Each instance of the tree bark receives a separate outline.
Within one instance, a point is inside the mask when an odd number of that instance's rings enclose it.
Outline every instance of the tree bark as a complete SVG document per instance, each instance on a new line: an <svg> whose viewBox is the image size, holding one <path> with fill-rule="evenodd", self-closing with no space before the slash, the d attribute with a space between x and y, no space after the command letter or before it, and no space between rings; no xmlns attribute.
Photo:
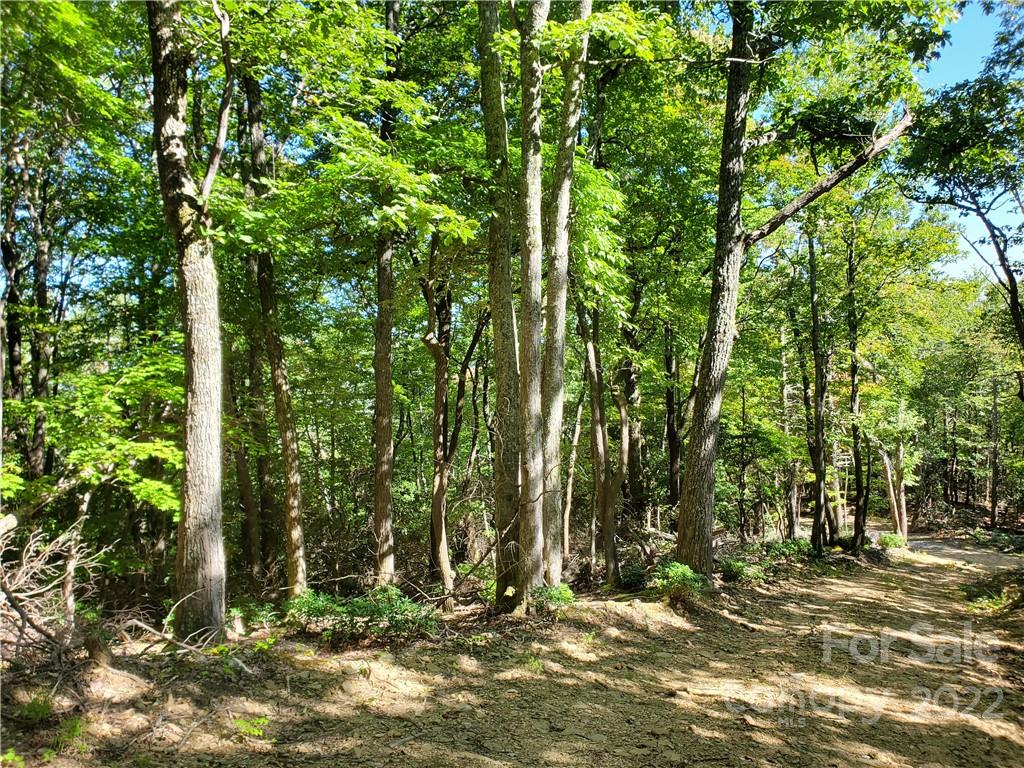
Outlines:
<svg viewBox="0 0 1024 768"><path fill-rule="evenodd" d="M570 528L578 449L581 432L585 393L581 390L577 404L569 454L563 511L562 534L563 538L562 549L564 557L568 557L570 549Z"/></svg>
<svg viewBox="0 0 1024 768"><path fill-rule="evenodd" d="M260 319L271 377L275 408L275 417L280 437L284 472L284 507L285 543L287 566L287 587L289 597L296 597L306 589L307 578L304 540L300 457L291 396L291 389L281 336L273 253L261 247L256 256L256 278L261 314ZM265 149L265 135L262 122L262 97L259 84L250 74L243 79L248 107L247 118L250 133L251 165L251 181L258 194L263 194L268 173Z"/></svg>
<svg viewBox="0 0 1024 768"><path fill-rule="evenodd" d="M32 326L31 342L32 362L32 394L35 401L40 401L50 395L51 361L54 353L52 338L49 327L52 322L48 287L51 258L51 241L48 230L47 221L49 202L44 199L39 202L39 210L32 206L32 214L35 239L34 271L33 284L35 320ZM30 479L38 479L46 473L46 417L41 402L37 402L35 408L35 415L27 452L27 468ZM43 181L44 195L49 184Z"/></svg>
<svg viewBox="0 0 1024 768"><path fill-rule="evenodd" d="M564 410L565 333L567 308L571 197L575 153L580 124L589 33L585 28L570 60L563 67L564 84L559 130L559 138L551 190L551 202L546 228L549 256L546 291L546 334L542 367L544 493L543 498L543 551L545 584L554 585L561 583L563 556L563 516L561 466L561 451ZM592 0L579 0L577 19L584 22L590 15Z"/></svg>
<svg viewBox="0 0 1024 768"><path fill-rule="evenodd" d="M623 339L627 354L619 368L619 380L627 408L627 430L624 437L628 442L628 462L626 478L623 490L623 514L627 519L639 522L649 513L643 479L642 464L642 427L639 417L640 395L638 358L640 354L640 343L636 326L642 298L642 287L636 272L631 270L633 283L631 305L627 321L622 328Z"/></svg>
<svg viewBox="0 0 1024 768"><path fill-rule="evenodd" d="M378 246L376 268L376 298L377 310L374 327L374 350L373 365L375 377L374 436L375 461L374 494L375 579L378 584L389 584L395 581L395 560L392 509L392 483L394 455L392 413L393 409L392 348L394 281L392 261L394 248L394 237L390 232L381 236ZM392 103L382 105L380 117L380 139L386 144L391 142L397 115ZM400 0L386 0L384 9L386 30L397 36L399 31ZM396 49L388 57L389 71L387 77L390 81L396 79L398 53Z"/></svg>
<svg viewBox="0 0 1024 768"><path fill-rule="evenodd" d="M432 277L424 283L423 292L429 311L428 330L422 339L434 358L434 395L432 425L433 443L433 471L431 501L430 563L439 576L446 598L442 604L444 611L453 611L454 603L451 594L455 585L449 554L446 524L447 495L450 475L447 450L448 430L448 373L451 342L451 325L452 299L451 292L444 283L438 283L436 296Z"/></svg>
<svg viewBox="0 0 1024 768"><path fill-rule="evenodd" d="M264 577L273 570L281 549L281 534L283 526L283 517L275 499L268 451L269 441L266 416L261 355L260 339L255 329L247 329L248 348L248 369L249 387L248 392L249 410L247 417L257 448L255 459L256 477L258 484L261 558Z"/></svg>
<svg viewBox="0 0 1024 768"><path fill-rule="evenodd" d="M859 329L860 316L857 301L857 262L853 237L847 245L847 324L849 341L850 363L849 373L850 379L851 447L854 475L854 528L853 551L858 552L863 548L866 540L868 499L864 479L863 437L860 424Z"/></svg>
<svg viewBox="0 0 1024 768"><path fill-rule="evenodd" d="M496 607L504 612L515 605L514 592L518 566L518 520L520 493L520 465L518 409L519 369L511 271L510 227L512 202L509 175L508 133L502 81L502 64L494 39L500 33L499 4L490 0L479 0L478 5L480 19L479 42L481 96L487 160L492 172L490 191L491 215L488 222L488 289L494 352L495 398L491 425L494 447L494 513L496 533Z"/></svg>
<svg viewBox="0 0 1024 768"><path fill-rule="evenodd" d="M668 503L671 508L675 508L679 500L679 496L681 475L679 421L676 404L676 395L678 384L678 363L675 351L673 333L670 325L665 325L665 347L664 356L666 377L668 382L665 395L666 409L666 441L668 460Z"/></svg>
<svg viewBox="0 0 1024 768"><path fill-rule="evenodd" d="M263 576L262 559L262 545L260 537L260 509L254 492L248 459L248 453L244 440L238 440L233 449L239 503L243 516L243 549L245 556L249 586L255 591L258 587ZM238 410L235 400L237 389L229 369L227 377L227 391L225 399L226 415L239 428Z"/></svg>
<svg viewBox="0 0 1024 768"><path fill-rule="evenodd" d="M222 632L224 622L226 568L222 532L221 474L221 412L222 362L217 277L211 240L205 236L208 215L199 201L208 191L206 182L198 189L192 176L186 141L186 93L189 58L179 6L175 0L156 0L147 4L154 82L154 139L165 218L176 243L183 299L185 350L185 413L183 507L179 518L176 573L179 602L175 610L175 632L184 638L203 631ZM218 157L212 152L207 178L212 183ZM230 102L230 85L224 90Z"/></svg>
<svg viewBox="0 0 1024 768"><path fill-rule="evenodd" d="M589 316L581 303L577 302L577 313L579 333L585 344L585 371L589 393L593 484L593 522L601 524L606 571L606 581L613 585L618 584L619 574L616 539L617 527L617 516L613 497L611 493L612 481L608 451L608 431L604 400L603 373L600 356L600 335L599 314L595 309ZM592 524L591 557L591 568L596 554L596 525Z"/></svg>
<svg viewBox="0 0 1024 768"><path fill-rule="evenodd" d="M544 475L541 343L543 323L542 306L542 273L543 251L542 222L542 175L541 110L543 69L540 56L540 34L546 24L550 0L534 0L527 5L526 18L520 22L520 59L522 94L522 166L520 236L521 267L520 362L520 436L522 484L519 519L520 564L517 603L528 602L530 591L544 583L544 527L543 498L545 490Z"/></svg>
<svg viewBox="0 0 1024 768"><path fill-rule="evenodd" d="M826 543L832 544L833 537L829 535L829 522L825 436L825 408L827 383L826 360L821 337L820 304L817 281L818 268L817 255L813 236L808 236L809 279L811 324L811 350L814 369L812 464L815 476L813 491L815 515L812 526L812 543L817 552L822 552Z"/></svg>
<svg viewBox="0 0 1024 768"><path fill-rule="evenodd" d="M710 575L713 568L712 547L715 483L715 463L717 456L721 409L726 370L736 334L735 315L739 289L739 274L745 249L741 210L744 169L744 146L751 84L751 53L749 41L753 23L753 9L745 3L731 3L733 25L720 163L714 264L710 308L690 436L687 446L679 514L676 558L699 573Z"/></svg>
<svg viewBox="0 0 1024 768"><path fill-rule="evenodd" d="M991 431L990 468L990 523L993 528L997 526L998 508L999 457L1000 416L998 404L999 387L997 378L993 376L992 385Z"/></svg>
<svg viewBox="0 0 1024 768"><path fill-rule="evenodd" d="M786 523L784 538L792 540L800 536L799 462L799 461L795 459L790 461L786 474L786 498L785 502L786 516ZM780 385L781 407L781 421L784 434L788 436L791 434L789 398L788 373L786 361L786 332L784 324L780 330Z"/></svg>

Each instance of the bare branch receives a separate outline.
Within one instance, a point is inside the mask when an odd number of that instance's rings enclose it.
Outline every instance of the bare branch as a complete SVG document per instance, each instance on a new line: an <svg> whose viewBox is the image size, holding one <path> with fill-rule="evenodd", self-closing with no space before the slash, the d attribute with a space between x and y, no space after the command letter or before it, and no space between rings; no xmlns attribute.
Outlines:
<svg viewBox="0 0 1024 768"><path fill-rule="evenodd" d="M811 203L834 188L880 154L909 128L913 120L913 114L908 110L892 129L872 142L851 160L817 183L777 212L767 223L757 229L747 233L744 239L746 247L752 246L772 233Z"/></svg>
<svg viewBox="0 0 1024 768"><path fill-rule="evenodd" d="M209 196L220 165L227 136L230 111L234 85L232 64L229 40L230 22L228 14L219 7L217 0L213 0L213 10L220 23L220 34L222 53L222 60L225 71L225 82L219 108L217 133L210 155L207 170L200 188L200 197L202 201L204 215L208 212Z"/></svg>

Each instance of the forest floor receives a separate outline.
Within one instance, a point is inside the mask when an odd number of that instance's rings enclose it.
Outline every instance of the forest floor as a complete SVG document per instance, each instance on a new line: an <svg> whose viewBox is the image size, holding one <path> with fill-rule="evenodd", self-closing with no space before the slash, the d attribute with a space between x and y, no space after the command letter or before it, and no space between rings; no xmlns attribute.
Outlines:
<svg viewBox="0 0 1024 768"><path fill-rule="evenodd" d="M4 749L12 747L33 766L49 744L51 766L319 766L495 767L506 766L1018 766L1024 753L1024 629L1020 613L1000 619L970 609L963 587L1024 567L1024 559L958 540L923 538L889 565L853 564L804 569L775 584L718 592L703 606L681 615L663 603L630 599L580 599L557 623L463 616L446 625L441 639L387 651L367 649L335 653L285 635L273 642L264 634L245 640L244 661L252 676L210 659L130 655L131 647L118 647L113 668L91 667L80 689L85 711L72 729L63 724L31 732L9 721L4 727Z"/></svg>

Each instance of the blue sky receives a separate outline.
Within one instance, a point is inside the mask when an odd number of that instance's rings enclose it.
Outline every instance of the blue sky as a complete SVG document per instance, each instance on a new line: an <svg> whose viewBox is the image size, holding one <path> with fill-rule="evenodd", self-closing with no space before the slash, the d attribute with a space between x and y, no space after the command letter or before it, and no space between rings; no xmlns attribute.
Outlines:
<svg viewBox="0 0 1024 768"><path fill-rule="evenodd" d="M978 4L974 2L966 8L962 16L951 28L951 41L942 49L940 58L930 64L928 71L921 74L920 79L925 86L932 88L942 87L963 80L970 79L977 75L986 56L991 52L995 35L1000 23L997 16L985 15Z"/></svg>
<svg viewBox="0 0 1024 768"><path fill-rule="evenodd" d="M985 15L977 2L972 2L964 11L963 15L952 25L950 42L942 49L940 57L929 65L929 69L919 75L920 82L927 88L940 88L975 77L979 72L987 55L991 52L1000 21L998 15ZM962 256L959 262L945 266L943 271L954 276L965 276L979 269L989 276L990 270L970 249L966 243L961 243ZM967 236L976 241L984 235L984 226L973 217L959 219Z"/></svg>

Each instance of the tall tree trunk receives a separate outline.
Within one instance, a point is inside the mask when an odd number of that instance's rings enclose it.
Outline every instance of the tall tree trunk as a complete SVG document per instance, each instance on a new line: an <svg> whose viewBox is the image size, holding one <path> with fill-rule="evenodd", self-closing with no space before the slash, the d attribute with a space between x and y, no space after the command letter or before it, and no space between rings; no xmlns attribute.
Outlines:
<svg viewBox="0 0 1024 768"><path fill-rule="evenodd" d="M432 425L433 433L433 472L431 502L431 564L440 577L446 599L442 602L444 610L451 611L454 607L452 594L454 581L448 546L446 522L447 495L450 475L447 451L448 410L448 368L451 340L451 292L441 284L438 297L429 296L428 302L433 304L431 310L432 320L430 328L424 339L434 358L434 399Z"/></svg>
<svg viewBox="0 0 1024 768"><path fill-rule="evenodd" d="M261 248L256 255L256 277L261 313L261 322L274 396L275 417L280 437L284 472L284 515L288 597L296 597L306 589L306 564L304 542L300 455L292 405L290 384L281 336L273 253ZM268 176L265 148L265 135L262 123L262 98L259 83L250 74L243 78L248 108L247 118L250 134L252 184L259 195L263 194Z"/></svg>
<svg viewBox="0 0 1024 768"><path fill-rule="evenodd" d="M629 460L623 494L623 513L626 518L635 521L643 521L648 512L642 469L642 434L639 416L640 395L638 358L640 354L640 344L636 327L642 299L642 286L635 271L631 270L633 283L631 304L627 322L623 324L622 335L627 354L619 368L619 379L627 408L627 418L631 412L635 416L628 419L628 427L624 437L628 442L628 454Z"/></svg>
<svg viewBox="0 0 1024 768"><path fill-rule="evenodd" d="M867 515L868 499L864 476L863 440L860 422L859 339L860 312L857 302L856 282L857 278L857 259L855 253L853 237L847 246L847 323L849 340L850 366L849 370L850 382L851 444L854 480L854 528L853 551L858 552L864 547L867 529Z"/></svg>
<svg viewBox="0 0 1024 768"><path fill-rule="evenodd" d="M520 493L520 463L518 410L519 368L511 271L511 248L510 243L511 205L508 135L502 80L502 62L494 41L500 29L498 3L488 0L479 0L480 25L478 45L481 69L481 96L487 159L492 171L490 198L492 213L488 222L488 288L494 351L495 398L491 430L494 446L494 511L496 534L496 608L504 611L513 608L518 565L518 520Z"/></svg>
<svg viewBox="0 0 1024 768"><path fill-rule="evenodd" d="M902 473L902 463L901 459L902 447L898 447L895 460L890 454L888 450L883 447L879 451L883 464L883 474L886 486L894 532L898 534L907 542L905 495Z"/></svg>
<svg viewBox="0 0 1024 768"><path fill-rule="evenodd" d="M542 367L544 493L543 498L543 541L544 581L551 586L561 582L563 555L563 522L561 449L564 412L565 339L567 306L571 196L575 153L579 131L585 76L585 65L590 33L585 29L568 63L563 66L564 85L559 130L559 138L551 191L551 201L546 229L549 257L546 290L546 334ZM579 0L577 20L584 21L590 16L592 0Z"/></svg>
<svg viewBox="0 0 1024 768"><path fill-rule="evenodd" d="M378 584L389 584L395 581L395 560L392 509L392 484L394 453L392 416L393 407L392 346L394 279L392 262L394 247L394 237L390 232L382 235L378 246L376 268L376 298L377 310L374 327L374 350L373 365L375 377L374 436L375 461L374 494L375 579ZM386 144L391 142L397 115L392 103L382 105L380 117L380 139ZM386 30L397 36L399 31L400 0L386 0L384 8ZM390 81L397 78L398 51L394 50L388 57L389 71L387 77Z"/></svg>
<svg viewBox="0 0 1024 768"><path fill-rule="evenodd" d="M825 436L825 412L827 381L826 361L821 336L820 307L817 279L818 272L817 255L813 236L808 236L809 279L811 324L811 350L814 369L813 418L813 448L811 457L815 477L813 491L815 516L812 527L812 543L818 553L822 552L826 543L832 544L835 536L829 535L831 527L828 506Z"/></svg>
<svg viewBox="0 0 1024 768"><path fill-rule="evenodd" d="M540 34L546 24L550 0L533 0L527 5L526 16L520 23L520 60L522 91L522 168L520 227L521 276L520 353L520 438L522 482L519 519L520 563L517 602L526 603L532 590L544 583L544 518L543 514L544 478L541 344L543 323L542 306L542 264L543 260L542 215L542 173L541 112L543 70L540 55Z"/></svg>
<svg viewBox="0 0 1024 768"><path fill-rule="evenodd" d="M726 370L736 334L735 314L739 290L739 274L745 249L741 212L744 165L744 149L751 84L751 52L749 42L753 21L752 8L745 3L732 3L730 7L733 24L720 164L714 263L709 314L690 435L687 447L679 514L676 558L699 573L710 575L713 567L712 548L716 459Z"/></svg>
<svg viewBox="0 0 1024 768"><path fill-rule="evenodd" d="M205 234L209 227L208 215L197 201L206 198L220 157L215 148L202 190L194 183L185 136L187 103L186 93L189 58L179 6L175 0L156 0L147 4L154 82L153 100L155 147L165 217L176 244L182 289L185 345L185 411L183 505L179 520L176 570L179 601L175 611L175 631L184 638L203 631L221 632L224 624L226 568L222 531L221 460L222 359L217 276L211 240ZM230 104L230 70L227 77L226 100ZM226 51L226 24L222 19L222 34Z"/></svg>
<svg viewBox="0 0 1024 768"><path fill-rule="evenodd" d="M619 583L618 563L616 539L617 527L617 516L614 498L610 492L613 485L608 450L608 432L604 398L603 373L600 356L600 336L599 313L595 309L588 319L586 309L577 300L577 313L579 333L585 344L585 373L589 392L591 435L593 487L593 522L601 524L606 571L606 581L613 585ZM592 524L591 560L592 568L596 551L596 526Z"/></svg>
<svg viewBox="0 0 1024 768"><path fill-rule="evenodd" d="M249 411L247 416L254 441L258 447L255 458L256 478L258 485L258 496L262 569L265 578L268 572L272 571L281 550L281 536L283 525L283 517L276 501L271 470L271 463L268 456L269 442L266 417L260 335L252 328L247 331L248 345L248 369L249 387L248 391Z"/></svg>
<svg viewBox="0 0 1024 768"><path fill-rule="evenodd" d="M51 258L51 243L46 220L48 213L48 201L44 199L39 202L38 210L33 211L33 222L35 237L34 278L33 282L34 304L34 320L31 337L32 367L32 395L37 402L35 406L35 415L27 453L28 476L33 479L38 479L46 473L46 415L41 400L48 397L50 392L51 361L54 353L52 337L49 327L52 322L48 287ZM47 182L43 182L44 191L48 186Z"/></svg>
<svg viewBox="0 0 1024 768"><path fill-rule="evenodd" d="M790 540L798 538L800 534L799 462L795 459L789 462L786 473L786 495L785 499L786 521L784 538ZM791 433L789 399L788 371L786 361L786 330L784 324L780 329L780 381L781 421L784 434L788 437Z"/></svg>
<svg viewBox="0 0 1024 768"><path fill-rule="evenodd" d="M23 271L19 252L14 241L13 231L15 222L13 207L5 225L0 247L6 280L0 315L0 326L3 330L4 360L0 368L0 378L4 379L0 392L0 443L6 444L9 437L19 445L26 447L24 424L19 420L12 426L4 420L3 399L22 401L25 395L25 387L22 355L21 298L20 282Z"/></svg>
<svg viewBox="0 0 1024 768"><path fill-rule="evenodd" d="M679 418L677 414L676 395L678 384L678 363L676 355L672 327L666 324L665 329L665 346L664 357L667 382L665 398L666 406L666 418L665 422L668 463L668 505L674 509L678 503L681 477Z"/></svg>
<svg viewBox="0 0 1024 768"><path fill-rule="evenodd" d="M999 390L997 377L993 377L992 386L991 431L990 470L990 524L994 529L997 524L998 502L1000 416L999 412L998 401Z"/></svg>
<svg viewBox="0 0 1024 768"><path fill-rule="evenodd" d="M570 528L578 449L583 417L584 399L585 392L581 389L577 404L568 460L567 476L563 509L562 536L563 536L562 549L565 557L569 557L570 545Z"/></svg>
<svg viewBox="0 0 1024 768"><path fill-rule="evenodd" d="M262 546L260 536L260 511L254 491L249 467L248 454L244 440L238 440L232 450L235 466L236 482L243 519L243 547L247 569L247 574L250 588L254 590L259 586L263 574L262 561ZM227 391L225 399L226 415L230 421L240 428L238 410L235 400L238 390L229 367L227 378Z"/></svg>

